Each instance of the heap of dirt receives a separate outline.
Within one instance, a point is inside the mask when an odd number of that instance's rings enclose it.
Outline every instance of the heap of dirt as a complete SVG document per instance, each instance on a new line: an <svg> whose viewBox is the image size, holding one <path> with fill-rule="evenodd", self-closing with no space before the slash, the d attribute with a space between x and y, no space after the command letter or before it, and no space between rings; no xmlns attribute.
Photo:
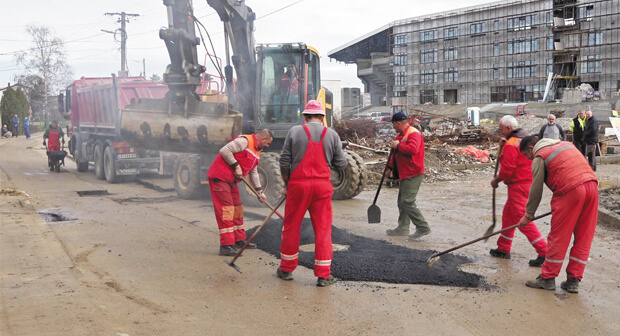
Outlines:
<svg viewBox="0 0 620 336"><path fill-rule="evenodd" d="M608 210L620 215L620 187L612 187L601 191L599 195L599 205L604 208L608 209Z"/></svg>
<svg viewBox="0 0 620 336"><path fill-rule="evenodd" d="M460 265L471 262L468 258L450 254L443 256L432 268L428 266L427 261L434 251L412 249L382 241L355 235L336 227L332 227L332 239L334 244L350 246L347 250L334 252L332 264L332 274L339 279L346 281L366 281L405 284L419 284L461 287L478 287L485 284L482 276L458 270ZM263 228L254 240L258 248L279 258L282 232L282 219L272 219ZM314 235L310 219L304 219L301 228L301 238L300 245L314 244ZM314 252L299 252L299 264L310 269L314 268ZM255 232L254 228L248 231L248 236Z"/></svg>

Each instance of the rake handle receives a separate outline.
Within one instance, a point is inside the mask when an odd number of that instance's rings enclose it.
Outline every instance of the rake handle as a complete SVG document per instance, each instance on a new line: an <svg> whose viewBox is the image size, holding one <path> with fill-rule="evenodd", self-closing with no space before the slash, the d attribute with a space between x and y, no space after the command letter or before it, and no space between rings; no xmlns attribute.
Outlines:
<svg viewBox="0 0 620 336"><path fill-rule="evenodd" d="M258 193L254 187L248 181L246 177L242 177L243 182L248 186L254 194L254 195L258 197ZM270 209L275 211L275 214L279 216L282 219L284 219L284 216L280 213L274 209L274 208L269 202L265 201L265 203Z"/></svg>

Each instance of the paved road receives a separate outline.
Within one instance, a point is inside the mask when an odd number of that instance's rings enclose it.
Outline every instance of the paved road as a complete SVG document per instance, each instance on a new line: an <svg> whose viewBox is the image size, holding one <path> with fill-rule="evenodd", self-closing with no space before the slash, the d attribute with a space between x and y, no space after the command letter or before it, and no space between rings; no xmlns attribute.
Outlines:
<svg viewBox="0 0 620 336"><path fill-rule="evenodd" d="M248 251L237 262L244 274L238 273L224 263L225 258L217 256L218 239L210 202L180 200L171 192L161 193L134 183L113 185L97 180L93 173L77 173L70 159L60 173L48 172L39 134L29 140L23 138L0 140L0 213L1 219L0 254L0 335L229 335L247 333L258 335L567 335L620 335L620 264L619 231L597 228L593 250L580 293L571 296L559 288L554 292L525 288L524 282L535 277L540 270L527 267L527 260L533 256L533 250L522 235L516 235L512 260L498 260L487 256L494 239L459 250L461 254L475 259L463 269L485 276L491 287L470 289L417 285L401 285L361 282L341 282L326 288L317 288L311 269L299 268L294 281L284 282L274 276L279 260L263 251ZM431 250L443 250L479 236L490 225L490 171L474 172L460 180L423 185L419 202L434 232L420 243L408 243L404 237L388 238L383 233L396 222L395 189L383 190L378 204L383 210L383 224L367 225L366 210L374 194L372 189L352 200L335 202L335 225L361 235L405 246ZM37 211L56 212L74 220L46 223ZM617 180L617 166L602 165L598 173ZM110 195L78 197L77 190L107 190ZM499 190L499 204L503 204L507 195L504 188ZM548 220L538 223L544 233L549 231ZM541 212L547 211L549 195L545 195ZM267 214L266 209L247 209L253 212ZM260 223L254 220L246 222L249 228Z"/></svg>

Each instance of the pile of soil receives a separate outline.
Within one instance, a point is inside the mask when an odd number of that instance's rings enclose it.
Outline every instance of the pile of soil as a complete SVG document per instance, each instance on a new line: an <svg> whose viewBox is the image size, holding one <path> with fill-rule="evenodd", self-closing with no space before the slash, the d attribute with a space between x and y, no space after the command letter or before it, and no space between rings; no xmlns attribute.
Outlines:
<svg viewBox="0 0 620 336"><path fill-rule="evenodd" d="M615 213L620 215L620 187L611 187L600 192L599 197L599 206L607 209Z"/></svg>
<svg viewBox="0 0 620 336"><path fill-rule="evenodd" d="M467 287L478 287L485 284L482 276L458 270L460 265L471 262L468 258L450 254L445 255L430 268L426 262L434 251L412 249L382 241L355 235L334 226L332 230L333 243L349 246L347 250L334 252L332 263L332 274L339 279L346 281L365 281L406 284L422 284L444 286ZM254 240L258 248L279 258L279 252L281 243L282 219L272 219L263 228ZM314 234L310 219L304 219L301 228L301 240L300 245L314 244ZM314 252L299 252L299 265L312 269L314 265ZM248 231L248 236L254 233L254 228Z"/></svg>

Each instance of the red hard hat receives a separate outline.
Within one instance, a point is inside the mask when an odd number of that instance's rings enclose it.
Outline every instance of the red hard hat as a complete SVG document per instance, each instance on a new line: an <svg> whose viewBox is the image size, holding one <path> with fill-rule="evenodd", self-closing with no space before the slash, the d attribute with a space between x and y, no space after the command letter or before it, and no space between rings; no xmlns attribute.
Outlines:
<svg viewBox="0 0 620 336"><path fill-rule="evenodd" d="M322 105L320 101L314 100L310 100L307 104L302 114L316 114L325 116L326 115Z"/></svg>

